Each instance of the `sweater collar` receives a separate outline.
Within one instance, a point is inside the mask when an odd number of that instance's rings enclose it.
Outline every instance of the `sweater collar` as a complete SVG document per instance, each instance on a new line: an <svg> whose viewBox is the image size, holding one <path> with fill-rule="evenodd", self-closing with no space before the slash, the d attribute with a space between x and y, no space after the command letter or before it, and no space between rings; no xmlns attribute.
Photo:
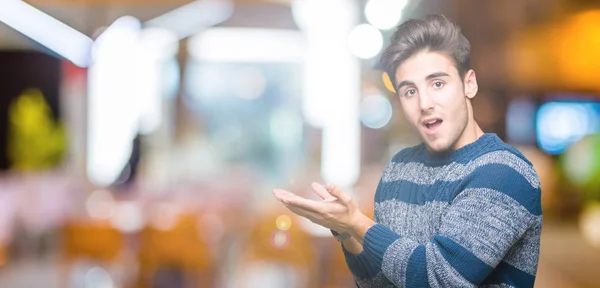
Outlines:
<svg viewBox="0 0 600 288"><path fill-rule="evenodd" d="M494 133L485 133L473 142L466 145L456 150L440 153L430 153L423 142L421 149L425 162L435 164L444 164L456 161L473 155L479 151L481 151L490 144L499 140L498 136Z"/></svg>

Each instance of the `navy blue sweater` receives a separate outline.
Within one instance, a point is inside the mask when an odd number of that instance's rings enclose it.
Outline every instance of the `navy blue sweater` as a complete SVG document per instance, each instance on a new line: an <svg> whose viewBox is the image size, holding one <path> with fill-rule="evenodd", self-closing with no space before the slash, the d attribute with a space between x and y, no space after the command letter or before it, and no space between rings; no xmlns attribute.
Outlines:
<svg viewBox="0 0 600 288"><path fill-rule="evenodd" d="M403 150L396 154L385 169L376 191L374 220L378 223L367 231L363 244L364 252L354 256L345 250L346 260L360 287L533 287L538 263L542 217L539 179L530 162L518 151L505 143L494 134L485 134L476 141L448 154L431 156L423 144Z"/></svg>

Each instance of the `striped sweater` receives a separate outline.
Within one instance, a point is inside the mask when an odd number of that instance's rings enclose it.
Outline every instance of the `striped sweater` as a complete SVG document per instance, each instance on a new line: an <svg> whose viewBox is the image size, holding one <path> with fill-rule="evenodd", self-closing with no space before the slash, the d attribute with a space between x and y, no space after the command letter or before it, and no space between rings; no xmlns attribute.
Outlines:
<svg viewBox="0 0 600 288"><path fill-rule="evenodd" d="M494 134L485 134L476 141L446 155L430 155L423 144L405 149L396 154L385 169L376 190L374 220L377 224L368 230L364 238L363 253L352 255L344 249L347 263L359 287L533 287L538 263L542 217L539 179L531 163L516 149L506 144Z"/></svg>

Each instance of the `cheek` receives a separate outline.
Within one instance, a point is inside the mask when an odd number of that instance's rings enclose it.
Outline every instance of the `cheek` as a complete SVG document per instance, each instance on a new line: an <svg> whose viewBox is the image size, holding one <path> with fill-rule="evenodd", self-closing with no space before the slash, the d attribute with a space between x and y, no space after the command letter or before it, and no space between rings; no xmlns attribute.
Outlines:
<svg viewBox="0 0 600 288"><path fill-rule="evenodd" d="M419 107L414 105L413 101L399 101L401 102L400 106L404 119L410 123L417 123L419 120L420 112Z"/></svg>
<svg viewBox="0 0 600 288"><path fill-rule="evenodd" d="M465 98L462 88L454 85L451 85L446 87L438 93L437 97L438 103L442 104L447 107L459 105Z"/></svg>
<svg viewBox="0 0 600 288"><path fill-rule="evenodd" d="M452 125L457 132L462 131L467 123L468 117L468 113L467 106L465 102L466 101L463 97L462 99L457 99L452 105L450 109L446 111L452 119Z"/></svg>
<svg viewBox="0 0 600 288"><path fill-rule="evenodd" d="M455 117L463 117L459 114L466 113L466 96L462 92L462 90L458 89L449 90L439 94L437 98L437 103L445 112L448 116Z"/></svg>

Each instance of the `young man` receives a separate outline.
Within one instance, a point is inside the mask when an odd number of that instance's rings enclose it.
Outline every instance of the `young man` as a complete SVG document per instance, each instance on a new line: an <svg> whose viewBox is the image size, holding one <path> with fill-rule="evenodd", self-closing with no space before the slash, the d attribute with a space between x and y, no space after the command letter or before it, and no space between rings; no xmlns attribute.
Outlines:
<svg viewBox="0 0 600 288"><path fill-rule="evenodd" d="M439 14L420 20L409 20L400 25L392 37L392 42L382 56L382 63L394 83L406 119L417 132L423 144L405 149L396 154L385 169L375 194L375 212L373 221L359 211L354 200L330 183L326 188L314 182L312 187L323 201L305 199L279 188L273 191L277 199L295 213L331 230L342 243L348 265L360 287L533 287L537 270L542 220L539 179L530 162L520 153L493 134L485 134L474 120L471 100L478 90L475 72L470 69L470 45L457 26Z"/></svg>

